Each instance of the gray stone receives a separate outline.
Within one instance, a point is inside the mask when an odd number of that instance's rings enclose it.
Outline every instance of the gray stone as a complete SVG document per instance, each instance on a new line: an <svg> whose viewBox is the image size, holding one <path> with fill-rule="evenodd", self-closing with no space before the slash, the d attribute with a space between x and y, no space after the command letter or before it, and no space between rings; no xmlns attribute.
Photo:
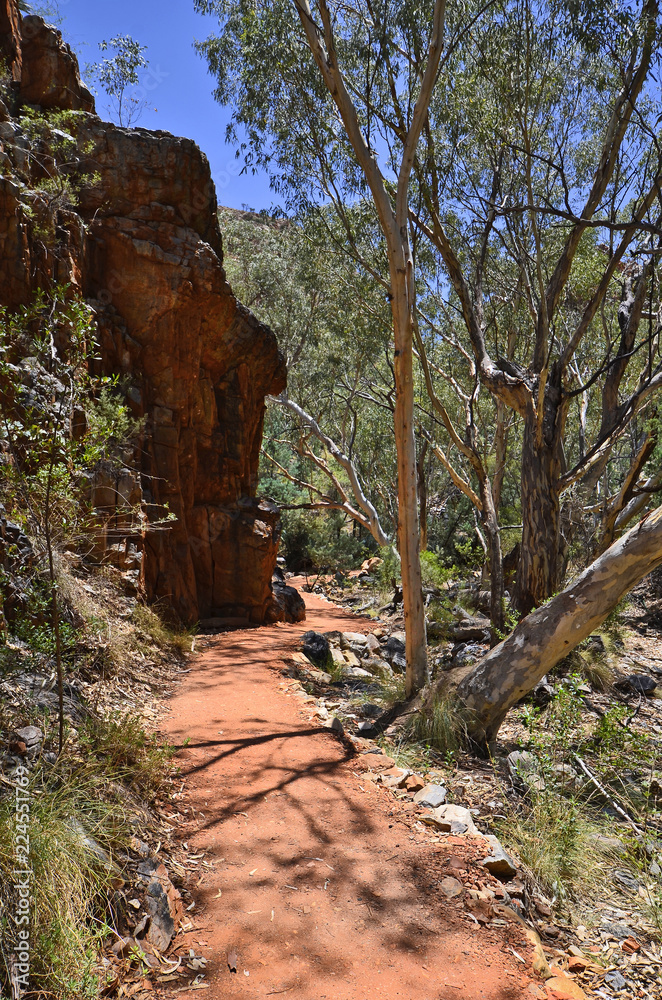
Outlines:
<svg viewBox="0 0 662 1000"><path fill-rule="evenodd" d="M382 647L383 657L391 663L396 656L405 657L405 643L395 634L390 636Z"/></svg>
<svg viewBox="0 0 662 1000"><path fill-rule="evenodd" d="M358 726L358 730L362 736L369 736L378 732L373 721L365 720L360 722Z"/></svg>
<svg viewBox="0 0 662 1000"><path fill-rule="evenodd" d="M374 653L380 650L381 646L379 641L376 636L372 634L368 634L366 637L366 644L369 650Z"/></svg>
<svg viewBox="0 0 662 1000"><path fill-rule="evenodd" d="M551 701L555 694L555 690L552 684L548 682L545 676L534 687L529 693L526 699L528 702L539 708L545 708Z"/></svg>
<svg viewBox="0 0 662 1000"><path fill-rule="evenodd" d="M344 735L344 728L340 720L336 717L334 717L329 725L330 730L340 735Z"/></svg>
<svg viewBox="0 0 662 1000"><path fill-rule="evenodd" d="M433 826L442 831L458 835L467 834L481 836L468 809L460 806L445 804L421 816L421 820L427 824Z"/></svg>
<svg viewBox="0 0 662 1000"><path fill-rule="evenodd" d="M152 917L146 936L147 940L161 952L165 952L175 932L175 924L171 913L167 894L160 882L153 880L147 887L145 899L146 907Z"/></svg>
<svg viewBox="0 0 662 1000"><path fill-rule="evenodd" d="M487 835L485 838L492 848L492 854L480 862L490 873L501 879L511 880L517 873L517 869L513 860L505 851L502 846L497 837L493 835Z"/></svg>
<svg viewBox="0 0 662 1000"><path fill-rule="evenodd" d="M414 795L414 802L422 807L433 809L437 808L445 803L447 791L445 787L437 784L429 783Z"/></svg>
<svg viewBox="0 0 662 1000"><path fill-rule="evenodd" d="M362 660L362 666L373 674L385 677L393 677L393 670L387 661L379 658L369 657L369 658Z"/></svg>
<svg viewBox="0 0 662 1000"><path fill-rule="evenodd" d="M490 635L490 622L485 618L479 617L465 619L449 629L449 637L457 641L464 641L477 640L481 642L485 642L489 641Z"/></svg>
<svg viewBox="0 0 662 1000"><path fill-rule="evenodd" d="M453 648L451 661L454 666L459 666L470 665L476 662L483 654L483 647L474 643L461 643Z"/></svg>
<svg viewBox="0 0 662 1000"><path fill-rule="evenodd" d="M628 985L627 981L618 970L614 970L605 973L604 980L612 990L623 991Z"/></svg>
<svg viewBox="0 0 662 1000"><path fill-rule="evenodd" d="M610 922L607 918L603 918L599 929L601 934L618 940L622 940L626 938L635 935L633 929L625 923L617 922Z"/></svg>
<svg viewBox="0 0 662 1000"><path fill-rule="evenodd" d="M365 635L359 633L343 632L340 637L340 645L341 649L350 649L353 645L357 645L361 647L365 647L367 642Z"/></svg>
<svg viewBox="0 0 662 1000"><path fill-rule="evenodd" d="M573 787L579 782L579 775L571 765L567 764L558 764L553 767L553 772L558 783L564 787Z"/></svg>
<svg viewBox="0 0 662 1000"><path fill-rule="evenodd" d="M613 879L619 888L623 889L627 892L634 894L638 893L640 885L639 881L627 871L618 869L613 872Z"/></svg>
<svg viewBox="0 0 662 1000"><path fill-rule="evenodd" d="M539 773L539 761L533 754L527 751L512 751L507 758L507 764L513 779L518 780L527 787L542 791L545 787L545 783L542 777Z"/></svg>
<svg viewBox="0 0 662 1000"><path fill-rule="evenodd" d="M590 834L589 839L594 842L597 848L606 854L610 854L614 853L624 855L626 851L624 844L619 838L606 836L601 834Z"/></svg>
<svg viewBox="0 0 662 1000"><path fill-rule="evenodd" d="M15 730L16 737L26 744L26 746L29 750L39 745L43 740L43 733L41 729L35 726L29 726Z"/></svg>
<svg viewBox="0 0 662 1000"><path fill-rule="evenodd" d="M635 675L627 676L624 681L617 684L618 688L626 686L631 690L637 693L648 695L652 695L657 686L657 681L648 675Z"/></svg>
<svg viewBox="0 0 662 1000"><path fill-rule="evenodd" d="M325 669L328 665L330 660L330 645L328 639L323 635L311 630L304 633L302 640L302 651L314 665L321 669Z"/></svg>
<svg viewBox="0 0 662 1000"><path fill-rule="evenodd" d="M359 711L366 718L376 719L382 714L383 710L379 705L367 702L360 706Z"/></svg>
<svg viewBox="0 0 662 1000"><path fill-rule="evenodd" d="M371 678L372 676L370 672L361 667L349 666L344 666L341 672L343 678L349 678L353 679L364 678Z"/></svg>
<svg viewBox="0 0 662 1000"><path fill-rule="evenodd" d="M392 656L391 661L391 665L394 671L401 673L406 673L406 660L405 656L396 653Z"/></svg>

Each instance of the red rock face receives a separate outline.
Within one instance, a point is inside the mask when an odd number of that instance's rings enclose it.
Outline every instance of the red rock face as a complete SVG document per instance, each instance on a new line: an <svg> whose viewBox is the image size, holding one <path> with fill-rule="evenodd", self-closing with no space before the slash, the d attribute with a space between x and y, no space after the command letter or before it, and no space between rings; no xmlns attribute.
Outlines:
<svg viewBox="0 0 662 1000"><path fill-rule="evenodd" d="M94 112L94 100L89 91L81 84L76 58L62 39L60 32L45 24L41 18L35 15L22 17L21 30L21 47L22 57L20 73L20 96L25 102L43 107ZM2 6L12 9L14 0L4 0Z"/></svg>
<svg viewBox="0 0 662 1000"><path fill-rule="evenodd" d="M0 180L0 257L2 302L13 305L26 300L45 278L70 281L97 311L104 372L125 376L133 412L145 421L144 439L135 474L126 469L122 481L98 485L95 499L111 518L103 543L114 546L115 561L138 571L148 599L167 599L186 623L209 617L239 617L258 622L274 616L270 581L276 558L280 528L277 507L254 498L266 395L283 390L286 372L273 334L236 301L224 274L215 193L207 160L193 142L161 132L117 128L89 113L76 118L81 177L94 178L82 186L75 205L57 210L57 245L46 252L34 237L18 181L29 184L34 167L17 149L21 123L12 118L0 123L0 144L15 168L16 179ZM76 61L59 36L36 17L23 18L20 95L41 107L89 110L89 96L80 83ZM152 525L143 533L133 529L118 497L140 501ZM0 0L0 25L11 22L14 0Z"/></svg>

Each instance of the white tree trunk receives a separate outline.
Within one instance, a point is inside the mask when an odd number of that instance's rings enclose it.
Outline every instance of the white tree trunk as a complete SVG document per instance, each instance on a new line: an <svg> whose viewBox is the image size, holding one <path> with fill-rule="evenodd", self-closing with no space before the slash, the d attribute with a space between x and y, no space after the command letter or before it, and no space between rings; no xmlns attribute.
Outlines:
<svg viewBox="0 0 662 1000"><path fill-rule="evenodd" d="M406 642L406 696L410 697L425 686L428 681L425 610L423 604L417 488L417 463L414 427L413 339L412 330L412 314L407 284L406 259L403 253L401 261L391 263L392 310L394 325L394 367L396 390L394 421L398 476L398 539L400 555Z"/></svg>
<svg viewBox="0 0 662 1000"><path fill-rule="evenodd" d="M600 625L623 597L642 579L662 563L662 505L614 543L562 592L524 618L507 638L487 654L457 686L456 695L466 709L469 736L476 749L483 752L493 746L499 729L509 709L531 690L540 679ZM443 678L427 698L428 704L445 685Z"/></svg>

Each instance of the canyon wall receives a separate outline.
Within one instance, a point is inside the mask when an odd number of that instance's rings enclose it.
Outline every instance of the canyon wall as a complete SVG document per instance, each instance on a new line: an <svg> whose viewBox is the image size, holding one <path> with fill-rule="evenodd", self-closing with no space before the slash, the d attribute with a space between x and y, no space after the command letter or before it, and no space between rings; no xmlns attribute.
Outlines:
<svg viewBox="0 0 662 1000"><path fill-rule="evenodd" d="M0 116L0 302L12 308L30 300L35 290L55 281L69 283L96 311L102 371L120 376L134 415L145 421L142 445L120 476L95 485L95 505L106 514L100 546L117 566L138 578L148 600L166 599L186 623L215 616L266 622L284 616L270 589L280 530L278 511L274 504L254 498L266 396L285 387L285 368L273 333L236 301L223 270L216 197L207 160L192 141L144 129L121 129L96 116L92 97L80 82L76 60L57 32L35 16L20 17L13 0L0 0L0 50L4 75ZM130 504L141 507L143 520L140 531L126 510Z"/></svg>

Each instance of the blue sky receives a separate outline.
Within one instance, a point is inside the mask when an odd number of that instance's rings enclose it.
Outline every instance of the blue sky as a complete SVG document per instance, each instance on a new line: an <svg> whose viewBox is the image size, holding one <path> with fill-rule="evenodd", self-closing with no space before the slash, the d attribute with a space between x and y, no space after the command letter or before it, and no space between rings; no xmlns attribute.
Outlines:
<svg viewBox="0 0 662 1000"><path fill-rule="evenodd" d="M272 206L273 198L266 176L240 175L234 147L225 143L225 129L230 113L214 101L212 94L214 81L207 71L205 62L193 49L193 40L206 38L214 30L215 21L194 13L192 0L59 0L60 27L65 38L77 53L81 66L99 60L98 42L118 34L129 34L146 47L151 71L144 81L151 106L159 110L146 110L138 123L143 127L164 130L193 139L209 158L220 204L238 208L247 205L256 210ZM105 94L97 96L97 111L107 118Z"/></svg>

